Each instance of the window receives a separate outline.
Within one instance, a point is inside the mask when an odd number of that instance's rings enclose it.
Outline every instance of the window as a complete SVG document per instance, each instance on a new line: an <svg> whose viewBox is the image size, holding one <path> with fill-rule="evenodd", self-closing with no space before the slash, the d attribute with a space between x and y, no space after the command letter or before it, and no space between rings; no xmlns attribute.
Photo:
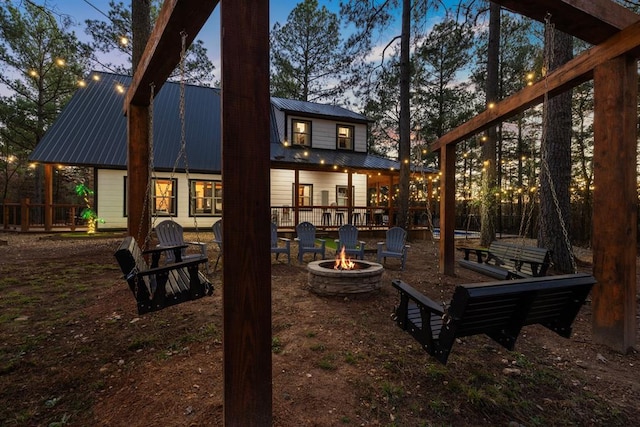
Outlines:
<svg viewBox="0 0 640 427"><path fill-rule="evenodd" d="M298 196L298 205L301 207L311 207L313 203L313 184L299 184L298 189L297 198ZM295 184L293 184L294 192L295 195Z"/></svg>
<svg viewBox="0 0 640 427"><path fill-rule="evenodd" d="M311 145L311 122L303 120L292 120L292 144L310 147Z"/></svg>
<svg viewBox="0 0 640 427"><path fill-rule="evenodd" d="M336 186L336 204L339 206L348 206L348 186ZM355 188L356 187L352 186L352 200L354 200Z"/></svg>
<svg viewBox="0 0 640 427"><path fill-rule="evenodd" d="M190 215L214 215L222 213L222 183L219 181L204 181L192 180L190 183Z"/></svg>
<svg viewBox="0 0 640 427"><path fill-rule="evenodd" d="M354 135L354 127L345 125L337 125L337 149L352 150L354 149L354 145L353 141Z"/></svg>
<svg viewBox="0 0 640 427"><path fill-rule="evenodd" d="M152 214L157 215L176 215L177 211L176 206L176 199L177 179L168 179L158 178L152 180Z"/></svg>

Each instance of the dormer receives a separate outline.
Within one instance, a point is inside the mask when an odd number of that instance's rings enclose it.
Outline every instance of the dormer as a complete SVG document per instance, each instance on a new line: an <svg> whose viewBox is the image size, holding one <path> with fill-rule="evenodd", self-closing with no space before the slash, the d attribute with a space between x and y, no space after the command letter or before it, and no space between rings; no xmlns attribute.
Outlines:
<svg viewBox="0 0 640 427"><path fill-rule="evenodd" d="M279 141L288 146L294 147L320 149L350 152L366 152L367 146L368 119L362 115L338 106L301 101L297 101L272 97L273 111L277 125Z"/></svg>

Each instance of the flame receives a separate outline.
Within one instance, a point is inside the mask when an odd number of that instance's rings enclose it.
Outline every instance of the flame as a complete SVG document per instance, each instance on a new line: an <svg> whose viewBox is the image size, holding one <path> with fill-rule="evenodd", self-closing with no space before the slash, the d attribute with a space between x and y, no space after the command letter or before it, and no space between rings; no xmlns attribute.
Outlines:
<svg viewBox="0 0 640 427"><path fill-rule="evenodd" d="M342 248L340 252L336 257L336 262L334 266L334 269L339 270L350 270L354 269L355 265L355 264L351 259L346 257L345 247L343 245Z"/></svg>

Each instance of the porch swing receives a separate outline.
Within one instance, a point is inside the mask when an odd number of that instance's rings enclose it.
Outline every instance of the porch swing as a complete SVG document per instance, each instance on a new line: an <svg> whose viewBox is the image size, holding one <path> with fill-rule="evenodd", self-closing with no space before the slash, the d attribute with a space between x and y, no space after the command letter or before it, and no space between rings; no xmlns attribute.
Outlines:
<svg viewBox="0 0 640 427"><path fill-rule="evenodd" d="M206 255L206 244L202 253L195 256L184 255L187 244L178 242L160 244L156 248L142 251L133 236L127 236L114 255L129 286L135 297L139 314L157 311L169 306L211 295L214 288L204 272L200 271L200 265L204 264L208 272L208 259ZM184 63L186 40L186 33L182 33L180 104L181 134L181 147L172 172L173 179L181 155L184 155L186 172L188 181L188 165L186 157L185 119L184 110ZM153 158L153 111L154 87L152 83L149 108L150 119L149 124L150 145L149 167L150 177L147 184L144 207L142 211L142 219L147 214L146 210L150 202L152 177L155 173ZM143 245L148 248L157 213L147 231ZM158 265L163 254L167 263L162 266ZM142 220L137 235L142 238ZM151 264L147 265L146 256L151 258ZM197 232L197 220L194 215L194 221ZM163 197L166 199L166 189Z"/></svg>
<svg viewBox="0 0 640 427"><path fill-rule="evenodd" d="M509 350L513 350L521 329L526 325L539 324L566 338L570 337L574 320L596 281L592 275L579 273L573 260L574 274L523 278L512 280L508 278L496 282L458 285L449 304L439 304L398 278L391 283L399 292L399 304L394 308L393 318L399 327L414 337L428 353L443 364L447 363L453 344L461 337L484 334ZM570 243L553 183L549 179L555 206L560 218L566 243L571 251ZM543 172L551 177L546 159L542 156ZM549 97L545 94L545 103Z"/></svg>

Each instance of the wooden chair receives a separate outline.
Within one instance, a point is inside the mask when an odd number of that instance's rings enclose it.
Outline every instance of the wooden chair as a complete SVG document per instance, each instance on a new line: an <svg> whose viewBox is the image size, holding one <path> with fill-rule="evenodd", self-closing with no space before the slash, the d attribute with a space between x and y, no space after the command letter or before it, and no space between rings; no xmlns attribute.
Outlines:
<svg viewBox="0 0 640 427"><path fill-rule="evenodd" d="M316 245L316 228L311 222L302 222L295 226L297 235L295 239L298 243L298 260L302 264L305 253L313 253L315 259L317 254L321 254L323 260L325 257L325 247L326 241L323 239L318 239L320 246Z"/></svg>
<svg viewBox="0 0 640 427"><path fill-rule="evenodd" d="M158 247L164 247L185 246L180 253L180 259L176 259L173 254L173 251L166 251L166 261L172 263L178 261L185 261L202 257L207 258L206 268L208 273L208 264L207 245L203 242L185 242L183 235L183 227L179 224L171 220L165 220L156 225L155 230L159 242ZM196 247L198 251L197 253L188 253L188 247Z"/></svg>
<svg viewBox="0 0 640 427"><path fill-rule="evenodd" d="M160 310L166 307L188 301L198 299L213 292L213 286L199 269L200 264L206 264L206 258L199 257L188 261L179 261L158 267L161 253L173 252L177 260L184 245L171 247L156 248L143 252L133 237L128 235L123 241L114 255L126 280L137 301L138 315ZM150 255L152 260L150 268L143 255Z"/></svg>
<svg viewBox="0 0 640 427"><path fill-rule="evenodd" d="M282 237L278 237L278 228L276 223L272 222L271 225L271 253L276 253L276 261L280 253L286 254L288 259L288 263L290 264L290 244L291 240L287 238ZM279 246L279 241L284 242L284 246Z"/></svg>
<svg viewBox="0 0 640 427"><path fill-rule="evenodd" d="M339 239L334 239L337 245L336 252L339 253L344 246L346 254L355 256L355 257L363 260L366 242L358 240L358 230L356 226L349 224L344 224L338 230Z"/></svg>
<svg viewBox="0 0 640 427"><path fill-rule="evenodd" d="M377 242L377 262L381 262L382 258L386 263L386 258L389 257L399 258L401 261L401 267L403 271L405 268L407 252L409 247L406 243L407 231L399 227L391 227L386 234L386 242Z"/></svg>
<svg viewBox="0 0 640 427"><path fill-rule="evenodd" d="M223 254L223 242L222 219L214 223L212 227L214 237L214 241L217 245L219 250L217 258L215 263L213 272L215 273L219 261Z"/></svg>
<svg viewBox="0 0 640 427"><path fill-rule="evenodd" d="M485 334L507 349L513 350L517 338L523 326L540 324L555 332L562 337L569 338L572 330L572 324L596 280L589 274L568 274L562 275L461 285L457 286L447 309L398 279L392 281L393 286L399 291L400 302L395 311L395 319L399 327L408 332L420 343L427 352L445 365L456 338L480 334Z"/></svg>

